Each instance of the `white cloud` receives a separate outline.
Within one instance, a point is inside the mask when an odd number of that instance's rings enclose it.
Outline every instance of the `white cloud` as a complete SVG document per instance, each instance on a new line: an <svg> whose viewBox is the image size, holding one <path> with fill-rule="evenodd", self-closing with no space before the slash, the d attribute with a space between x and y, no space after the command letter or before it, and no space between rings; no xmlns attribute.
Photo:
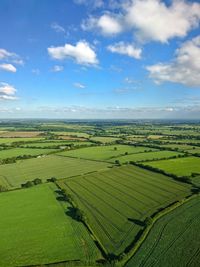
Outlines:
<svg viewBox="0 0 200 267"><path fill-rule="evenodd" d="M74 87L81 89L83 89L87 87L83 84L76 82L72 85L74 85Z"/></svg>
<svg viewBox="0 0 200 267"><path fill-rule="evenodd" d="M138 37L142 40L152 40L159 41L165 43L170 39L176 37L185 37L189 31L193 28L198 27L200 19L200 4L196 2L190 2L182 0L173 0L171 5L167 6L163 1L157 0L132 0L125 8L126 12L125 19L127 26L136 29Z"/></svg>
<svg viewBox="0 0 200 267"><path fill-rule="evenodd" d="M142 50L141 48L136 48L133 44L129 44L122 42L118 42L120 43L117 43L113 45L110 45L106 48L113 53L118 53L124 55L126 55L133 58L139 59L141 58Z"/></svg>
<svg viewBox="0 0 200 267"><path fill-rule="evenodd" d="M51 27L55 32L60 33L58 32L65 33L65 29L60 25L56 22L55 22L51 24Z"/></svg>
<svg viewBox="0 0 200 267"><path fill-rule="evenodd" d="M20 57L20 56L15 53L11 52L8 51L4 49L0 49L0 60L2 60L11 61L11 62L16 64L23 65L24 63L24 62Z"/></svg>
<svg viewBox="0 0 200 267"><path fill-rule="evenodd" d="M0 70L11 72L15 72L14 73L18 70L11 64L8 64L4 63L2 64L0 64Z"/></svg>
<svg viewBox="0 0 200 267"><path fill-rule="evenodd" d="M48 50L49 55L54 59L61 60L63 60L67 58L71 58L75 60L78 64L89 65L94 65L98 64L98 61L97 56L91 45L85 41L80 41L74 46L70 44L65 44L64 46L56 47L49 47Z"/></svg>
<svg viewBox="0 0 200 267"><path fill-rule="evenodd" d="M83 30L96 30L97 34L99 32L104 35L111 35L118 34L124 31L131 31L141 42L152 41L158 41L163 43L167 43L171 39L175 37L181 38L186 36L189 31L199 26L200 18L200 3L196 2L192 2L185 0L172 0L168 6L164 1L158 0L127 0L123 1L117 2L118 12L106 13L98 17L90 16L87 20L83 21L82 26Z"/></svg>
<svg viewBox="0 0 200 267"><path fill-rule="evenodd" d="M37 69L32 69L32 71L31 72L36 75L39 75L40 74L40 70L36 68Z"/></svg>
<svg viewBox="0 0 200 267"><path fill-rule="evenodd" d="M60 72L64 70L64 67L59 65L55 65L52 69L51 71L54 72Z"/></svg>
<svg viewBox="0 0 200 267"><path fill-rule="evenodd" d="M8 85L10 84L4 82L0 82L0 100L14 100L18 98L15 95L17 90L11 85Z"/></svg>
<svg viewBox="0 0 200 267"><path fill-rule="evenodd" d="M105 14L98 18L91 16L81 24L81 26L83 30L95 30L95 29L102 34L106 36L110 36L118 34L123 30L121 23L119 18L115 16L115 17L109 14Z"/></svg>
<svg viewBox="0 0 200 267"><path fill-rule="evenodd" d="M181 45L179 49L176 50L175 57L171 62L165 63L159 63L146 67L150 74L150 77L153 78L156 83L160 83L168 81L183 84L187 86L196 87L200 87L200 35L190 40L186 41Z"/></svg>

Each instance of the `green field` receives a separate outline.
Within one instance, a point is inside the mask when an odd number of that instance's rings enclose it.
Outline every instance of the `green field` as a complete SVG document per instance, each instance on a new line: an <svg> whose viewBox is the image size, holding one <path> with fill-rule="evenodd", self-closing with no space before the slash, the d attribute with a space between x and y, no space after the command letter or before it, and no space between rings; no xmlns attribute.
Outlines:
<svg viewBox="0 0 200 267"><path fill-rule="evenodd" d="M23 147L33 147L37 148L37 147L41 148L52 147L65 146L74 144L76 146L85 146L93 144L91 142L75 141L68 141L60 140L56 140L54 141L48 142L50 141L44 142L40 142L28 143L20 146Z"/></svg>
<svg viewBox="0 0 200 267"><path fill-rule="evenodd" d="M189 176L193 173L200 173L200 158L196 157L185 157L183 158L172 159L166 160L155 161L144 163L142 164L147 165L154 167L155 168L157 168L163 170L168 173L177 175L178 176Z"/></svg>
<svg viewBox="0 0 200 267"><path fill-rule="evenodd" d="M100 142L105 144L108 143L112 143L118 140L119 140L119 138L111 137L97 137L99 136L90 138L90 140Z"/></svg>
<svg viewBox="0 0 200 267"><path fill-rule="evenodd" d="M0 138L0 144L5 144L9 145L16 142L24 142L35 141L39 141L45 139L40 137L38 138L39 137L29 138L20 138L16 137L18 138Z"/></svg>
<svg viewBox="0 0 200 267"><path fill-rule="evenodd" d="M0 184L6 184L8 188L14 188L19 186L26 181L31 180L38 178L45 180L48 178L55 177L58 179L83 174L89 172L101 170L107 168L109 164L101 162L91 161L58 156L50 155L52 156L45 156L45 157L22 160L15 163L11 164L0 165Z"/></svg>
<svg viewBox="0 0 200 267"><path fill-rule="evenodd" d="M179 183L170 178L163 175L151 172L132 165L126 165L128 166L116 167L107 171L99 172L58 181L59 186L67 190L73 197L75 201L81 209L85 211L89 225L102 245L108 253L120 254L133 241L139 230L143 228L143 222L145 218L153 213L159 208L167 205L178 199L190 194L190 185Z"/></svg>
<svg viewBox="0 0 200 267"><path fill-rule="evenodd" d="M182 155L182 154L177 152L171 151L156 151L154 152L148 152L132 154L119 157L116 158L112 160L114 162L115 160L119 160L121 164L122 163L128 162L132 161L137 162L143 161L154 160L165 158L168 158L180 155Z"/></svg>
<svg viewBox="0 0 200 267"><path fill-rule="evenodd" d="M21 156L28 155L32 156L43 155L47 154L51 152L58 151L55 149L39 149L23 148L12 148L14 149L1 150L0 153L0 160L3 159L15 157Z"/></svg>
<svg viewBox="0 0 200 267"><path fill-rule="evenodd" d="M153 149L148 147L138 146L139 147L124 145L112 145L108 146L102 146L83 148L69 151L61 152L60 151L59 155L81 158L86 159L105 160L108 160L112 158L121 156L125 154L126 152L131 154L132 153L138 153L146 151L154 151L157 149Z"/></svg>
<svg viewBox="0 0 200 267"><path fill-rule="evenodd" d="M59 262L69 260L74 260L93 261L101 257L101 256L84 226L65 214L65 212L69 206L60 202L56 198L55 185L51 184L46 184L44 185L36 186L32 188L3 193L0 194L0 212L1 216L0 225L0 250L1 254L0 259L0 266L26 266L47 263Z"/></svg>
<svg viewBox="0 0 200 267"><path fill-rule="evenodd" d="M144 242L139 250L133 258L127 263L126 267L145 267L149 266L160 267L176 267L189 266L198 267L200 262L200 247L199 243L200 237L200 230L199 226L200 222L200 197L196 197L163 217L156 222L147 238Z"/></svg>

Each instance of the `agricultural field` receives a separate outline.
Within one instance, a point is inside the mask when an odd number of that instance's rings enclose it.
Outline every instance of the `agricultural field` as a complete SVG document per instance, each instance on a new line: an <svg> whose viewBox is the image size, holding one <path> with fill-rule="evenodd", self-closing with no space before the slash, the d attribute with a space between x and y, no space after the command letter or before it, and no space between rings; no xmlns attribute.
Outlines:
<svg viewBox="0 0 200 267"><path fill-rule="evenodd" d="M1 133L0 131L0 137L13 138L18 138L16 137L23 138L29 138L41 136L43 135L43 132L33 131L27 131L29 132L23 131L7 131L9 132L5 132Z"/></svg>
<svg viewBox="0 0 200 267"><path fill-rule="evenodd" d="M93 147L83 148L76 150L67 151L58 153L60 155L71 157L81 158L86 159L105 160L110 160L111 158L115 158L121 156L126 154L124 153L129 153L131 154L138 153L146 151L156 151L156 149L153 149L148 147L138 146L118 145L111 145L107 146L99 146Z"/></svg>
<svg viewBox="0 0 200 267"><path fill-rule="evenodd" d="M137 162L153 160L157 160L165 158L176 157L184 155L182 153L178 153L173 151L153 151L155 152L150 152L138 153L134 154L126 155L112 159L113 163L115 160L119 160L121 164L122 163L131 162L129 161Z"/></svg>
<svg viewBox="0 0 200 267"><path fill-rule="evenodd" d="M0 225L0 249L1 253L0 262L0 266L23 266L38 265L46 263L50 263L67 261L80 260L91 262L101 258L101 255L84 226L65 214L66 211L70 208L69 204L60 202L56 199L57 195L54 191L58 188L52 184L45 184L26 189L13 191L0 194L0 212L1 216Z"/></svg>
<svg viewBox="0 0 200 267"><path fill-rule="evenodd" d="M12 137L14 138L0 138L0 144L12 145L13 143L24 142L29 142L36 141L36 142L45 139L43 138L38 137L32 138L16 138Z"/></svg>
<svg viewBox="0 0 200 267"><path fill-rule="evenodd" d="M90 172L97 171L105 169L110 165L107 163L87 160L77 159L60 156L52 155L50 156L46 156L38 158L35 158L17 161L16 163L0 165L0 183L7 184L7 188L14 188L19 187L22 183L38 178L42 179L44 181L49 178L54 177L58 179L63 178L79 175Z"/></svg>
<svg viewBox="0 0 200 267"><path fill-rule="evenodd" d="M146 165L163 170L168 173L170 174L174 174L178 176L191 176L193 172L194 173L199 173L200 175L200 158L198 157L183 157L185 158L180 158L164 160L155 161L144 163L142 164Z"/></svg>
<svg viewBox="0 0 200 267"><path fill-rule="evenodd" d="M160 208L165 206L190 194L190 186L177 182L166 176L159 174L155 174L151 172L135 166L130 165L128 166L116 167L110 170L67 179L58 181L58 185L72 195L74 200L86 214L89 226L100 243L107 253L111 253L118 255L124 251L129 246L136 236L139 230L143 228L145 219Z"/></svg>
<svg viewBox="0 0 200 267"><path fill-rule="evenodd" d="M119 141L119 138L111 137L97 137L99 136L90 138L91 141L99 142L104 144L109 143L113 143L117 141L118 139Z"/></svg>
<svg viewBox="0 0 200 267"><path fill-rule="evenodd" d="M58 150L54 149L41 149L21 148L9 148L11 149L1 150L0 153L0 160L8 158L10 158L22 156L32 156L45 155L52 152L56 152Z"/></svg>
<svg viewBox="0 0 200 267"><path fill-rule="evenodd" d="M27 143L19 146L22 147L24 147L39 148L37 147L42 148L54 147L67 146L73 145L78 146L88 146L93 144L90 142L73 141L66 141L60 140L56 140L54 141L48 142L50 141L43 142L39 142Z"/></svg>
<svg viewBox="0 0 200 267"><path fill-rule="evenodd" d="M154 225L150 233L147 238L139 249L135 256L126 264L126 267L143 267L152 266L156 267L165 266L165 267L190 266L196 267L199 266L200 260L200 248L199 244L200 236L200 230L199 226L200 222L200 216L199 212L200 208L200 197L196 197L181 206L170 213L159 219Z"/></svg>

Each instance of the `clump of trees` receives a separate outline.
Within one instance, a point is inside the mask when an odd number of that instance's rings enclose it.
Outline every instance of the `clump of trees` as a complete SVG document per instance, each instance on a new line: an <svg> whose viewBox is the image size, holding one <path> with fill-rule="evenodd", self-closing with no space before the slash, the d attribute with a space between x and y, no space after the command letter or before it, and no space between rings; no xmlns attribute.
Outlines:
<svg viewBox="0 0 200 267"><path fill-rule="evenodd" d="M21 187L24 188L28 188L33 186L38 185L42 183L42 180L39 178L35 178L35 179L31 181L27 181L26 183L21 184Z"/></svg>

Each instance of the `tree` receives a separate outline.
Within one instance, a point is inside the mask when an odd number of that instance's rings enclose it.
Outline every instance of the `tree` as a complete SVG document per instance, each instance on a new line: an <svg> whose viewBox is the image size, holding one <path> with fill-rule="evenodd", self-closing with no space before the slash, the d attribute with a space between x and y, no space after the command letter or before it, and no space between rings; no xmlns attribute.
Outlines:
<svg viewBox="0 0 200 267"><path fill-rule="evenodd" d="M117 147L114 147L115 152L117 149Z"/></svg>
<svg viewBox="0 0 200 267"><path fill-rule="evenodd" d="M37 185L42 183L42 180L39 178L35 178L33 181L34 185Z"/></svg>

